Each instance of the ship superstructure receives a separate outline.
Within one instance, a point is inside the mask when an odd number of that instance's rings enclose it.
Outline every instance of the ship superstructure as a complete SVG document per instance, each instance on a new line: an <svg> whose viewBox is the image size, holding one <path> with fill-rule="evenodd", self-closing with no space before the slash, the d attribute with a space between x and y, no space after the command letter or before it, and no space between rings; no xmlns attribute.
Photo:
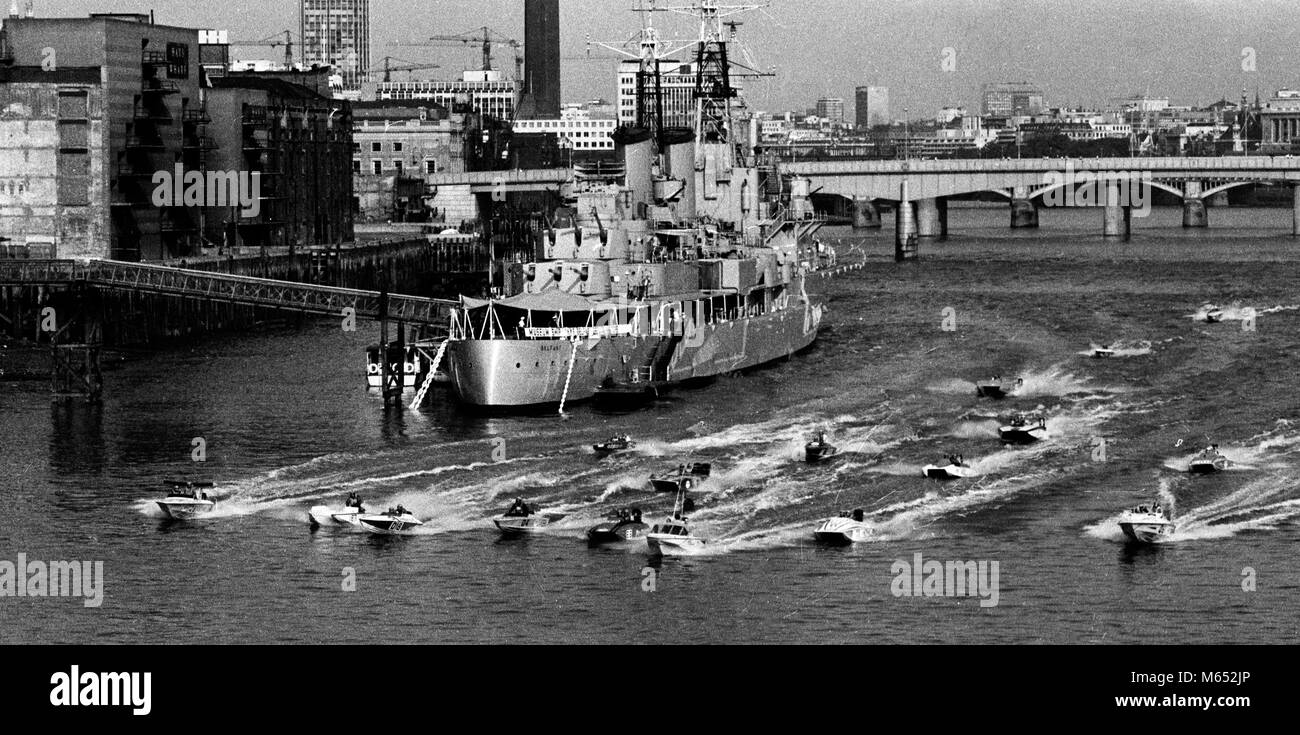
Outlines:
<svg viewBox="0 0 1300 735"><path fill-rule="evenodd" d="M823 307L807 287L807 273L833 264L835 253L812 237L824 222L813 214L806 180L784 180L775 166L761 166L757 120L740 114L725 67L727 40L722 34L722 15L715 0L692 4L702 20L696 55L715 72L698 80L696 128L662 128L652 111L638 116L639 125L618 129L615 138L621 170L576 171L569 204L538 243L536 260L510 271L503 299L465 299L453 315L447 358L457 397L477 406L516 407L581 400L599 393L661 387L753 367L794 354L816 340ZM649 90L664 46L648 23L639 51ZM654 105L653 95L638 96L642 105Z"/></svg>

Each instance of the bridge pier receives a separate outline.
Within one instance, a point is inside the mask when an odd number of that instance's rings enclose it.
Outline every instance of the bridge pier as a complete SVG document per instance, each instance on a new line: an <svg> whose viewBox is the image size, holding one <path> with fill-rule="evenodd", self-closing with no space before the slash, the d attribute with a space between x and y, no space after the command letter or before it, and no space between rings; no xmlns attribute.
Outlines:
<svg viewBox="0 0 1300 735"><path fill-rule="evenodd" d="M905 180L900 186L901 196L896 208L895 221L895 261L900 262L916 259L918 254L918 243L917 222L915 204L909 199L907 182Z"/></svg>
<svg viewBox="0 0 1300 735"><path fill-rule="evenodd" d="M1293 195L1293 225L1292 236L1300 236L1300 183L1292 187Z"/></svg>
<svg viewBox="0 0 1300 735"><path fill-rule="evenodd" d="M1208 227L1208 217L1204 201L1201 196L1202 188L1200 181L1187 181L1184 188L1183 211L1183 228L1194 228Z"/></svg>
<svg viewBox="0 0 1300 735"><path fill-rule="evenodd" d="M1039 225L1039 209L1032 199L1028 198L1028 193L1021 196L1011 196L1011 229L1034 228Z"/></svg>
<svg viewBox="0 0 1300 735"><path fill-rule="evenodd" d="M1103 237L1121 237L1126 239L1130 237L1131 229L1131 208L1127 206L1107 204L1103 208Z"/></svg>
<svg viewBox="0 0 1300 735"><path fill-rule="evenodd" d="M942 240L947 238L947 200L943 198L920 198L916 202L917 235L922 238L932 238L936 237Z"/></svg>
<svg viewBox="0 0 1300 735"><path fill-rule="evenodd" d="M853 229L877 229L882 227L879 211L871 198L855 198L851 202L853 225Z"/></svg>

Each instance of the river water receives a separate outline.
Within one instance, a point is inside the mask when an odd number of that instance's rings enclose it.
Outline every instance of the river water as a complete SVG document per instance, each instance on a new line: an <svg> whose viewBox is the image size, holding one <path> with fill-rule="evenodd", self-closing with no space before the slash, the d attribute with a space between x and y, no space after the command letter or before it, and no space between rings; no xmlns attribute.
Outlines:
<svg viewBox="0 0 1300 735"><path fill-rule="evenodd" d="M206 337L128 359L106 373L103 405L53 404L42 382L0 383L0 477L8 507L0 522L0 560L103 560L103 605L62 598L0 597L0 642L681 642L1042 643L1129 642L1297 642L1300 585L1293 552L1300 537L1300 405L1294 359L1300 346L1299 241L1290 237L1290 210L1212 208L1208 230L1183 230L1178 209L1156 209L1127 243L1103 241L1098 210L1044 210L1039 230L1009 230L1007 210L952 208L948 242L923 244L919 263L893 263L891 222L881 231L824 230L821 236L866 266L828 281L826 327L813 349L766 368L676 393L637 413L608 414L577 404L564 415L482 416L455 408L438 395L421 411L386 411L360 375L364 348L377 329L347 333L331 322ZM715 469L692 519L708 542L705 555L653 561L642 544L589 550L582 533L612 509L635 504L657 521L672 502L643 488L648 474L688 460L711 460ZM308 527L306 510L314 504L337 504L357 490L374 509L401 502L429 522L416 534L395 538ZM923 560L997 562L998 597L895 595L917 553ZM184 524L164 524L155 505L164 478L213 479L224 497L214 518ZM568 514L551 533L526 540L502 541L489 520L519 495ZM1124 508L1158 499L1174 509L1177 532L1151 548L1125 545L1114 519ZM865 509L878 537L846 549L815 546L810 533L821 519L855 507ZM1050 437L1032 448L1007 448L997 441L998 419L1015 408L1046 412ZM972 460L979 476L946 484L920 477L920 468L951 450ZM1236 463L1228 472L1193 479L1184 469L1195 451L1213 441ZM994 374L1024 377L1023 394L1000 402L975 397L973 382ZM818 428L845 451L836 461L812 466L800 461L803 441ZM589 444L624 431L641 440L636 451L598 460ZM1225 321L1210 325L1192 318L1205 301L1226 307ZM1089 345L1114 342L1114 358L1091 359ZM193 439L203 438L207 461L193 462Z"/></svg>

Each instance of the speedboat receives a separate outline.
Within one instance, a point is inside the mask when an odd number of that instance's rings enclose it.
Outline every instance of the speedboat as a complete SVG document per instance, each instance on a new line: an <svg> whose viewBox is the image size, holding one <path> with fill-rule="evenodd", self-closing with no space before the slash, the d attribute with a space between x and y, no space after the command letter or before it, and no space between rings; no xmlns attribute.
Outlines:
<svg viewBox="0 0 1300 735"><path fill-rule="evenodd" d="M867 540L872 534L872 528L864 521L865 513L861 508L851 511L846 511L838 517L830 518L821 523L814 532L815 539L820 542L838 544L851 544L855 542Z"/></svg>
<svg viewBox="0 0 1300 735"><path fill-rule="evenodd" d="M618 435L610 438L604 442L598 443L593 445L593 449L597 454L606 455L616 452L629 450L635 447L635 443L629 435Z"/></svg>
<svg viewBox="0 0 1300 735"><path fill-rule="evenodd" d="M976 382L976 395L981 397L996 398L1003 398L1014 394L1023 384L1023 378L1005 379L997 375L987 380Z"/></svg>
<svg viewBox="0 0 1300 735"><path fill-rule="evenodd" d="M1158 503L1151 506L1143 505L1131 509L1120 515L1119 524L1125 536L1138 543L1154 543L1162 537L1169 536L1174 533L1176 526L1169 517L1167 512Z"/></svg>
<svg viewBox="0 0 1300 735"><path fill-rule="evenodd" d="M1047 436L1045 418L1038 416L1015 415L1006 426L999 427L999 436L1002 443L1015 444L1029 444L1039 441Z"/></svg>
<svg viewBox="0 0 1300 735"><path fill-rule="evenodd" d="M1202 307L1203 317L1204 321L1208 323L1216 323L1222 321L1224 314L1223 310L1215 305L1211 304L1206 304Z"/></svg>
<svg viewBox="0 0 1300 735"><path fill-rule="evenodd" d="M405 353L390 344L388 351L389 370L392 375L400 375L402 388L411 388L415 387L418 374L420 370L420 362L418 354L413 346L407 348ZM383 387L383 369L381 357L381 347L377 344L371 344L366 349L367 368L366 373L368 387L373 388ZM448 382L451 376L447 376Z"/></svg>
<svg viewBox="0 0 1300 735"><path fill-rule="evenodd" d="M630 508L619 510L607 516L608 520L591 528L587 532L588 541L592 545L623 542L643 537L649 529L649 525L642 521L642 515L639 508Z"/></svg>
<svg viewBox="0 0 1300 735"><path fill-rule="evenodd" d="M820 432L805 445L805 458L807 463L814 463L833 456L839 454L839 449L826 441L824 433Z"/></svg>
<svg viewBox="0 0 1300 735"><path fill-rule="evenodd" d="M362 528L370 532L380 534L394 534L409 531L422 526L424 522L419 519L409 511L399 505L394 509L390 509L383 513L368 514L362 513L358 515L357 520Z"/></svg>
<svg viewBox="0 0 1300 735"><path fill-rule="evenodd" d="M505 535L528 535L538 533L555 522L564 518L566 514L560 513L542 513L540 506L531 506L518 498L513 505L503 514L493 518L494 525Z"/></svg>
<svg viewBox="0 0 1300 735"><path fill-rule="evenodd" d="M685 491L679 491L674 506L672 515L662 523L656 525L645 535L650 552L659 555L687 555L699 552L705 547L705 540L694 535L690 528L686 514L693 506L685 497Z"/></svg>
<svg viewBox="0 0 1300 735"><path fill-rule="evenodd" d="M1115 350L1109 346L1103 347L1094 347L1091 356L1094 358L1102 358L1111 357L1115 354Z"/></svg>
<svg viewBox="0 0 1300 735"><path fill-rule="evenodd" d="M1213 445L1204 450L1191 460L1188 471L1194 474L1209 474L1227 469L1232 466L1232 461L1217 450L1217 445Z"/></svg>
<svg viewBox="0 0 1300 735"><path fill-rule="evenodd" d="M711 464L697 462L688 464L679 465L675 470L669 472L650 475L649 482L655 492L682 492L692 489L702 481L710 476L711 470Z"/></svg>
<svg viewBox="0 0 1300 735"><path fill-rule="evenodd" d="M360 525L359 517L366 512L360 503L360 499L354 495L348 499L343 508L334 508L322 505L312 507L309 511L309 518L313 527L350 526L356 527Z"/></svg>
<svg viewBox="0 0 1300 735"><path fill-rule="evenodd" d="M172 488L166 498L156 502L159 507L170 519L183 520L201 517L214 510L216 502L210 499L204 489L214 487L212 482L166 481L165 484Z"/></svg>
<svg viewBox="0 0 1300 735"><path fill-rule="evenodd" d="M946 458L943 464L932 464L922 467L923 476L935 479L956 479L974 476L974 470L964 460L960 455L953 455Z"/></svg>

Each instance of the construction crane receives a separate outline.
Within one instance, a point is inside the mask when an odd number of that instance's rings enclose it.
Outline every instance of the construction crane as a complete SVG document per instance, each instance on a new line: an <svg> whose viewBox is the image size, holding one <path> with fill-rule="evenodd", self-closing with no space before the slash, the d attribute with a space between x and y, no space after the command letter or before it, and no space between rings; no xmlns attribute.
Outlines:
<svg viewBox="0 0 1300 735"><path fill-rule="evenodd" d="M293 69L293 49L294 45L291 31L287 30L282 32L284 38L279 38L280 33L255 42L235 42L230 45L240 47L268 47L273 48L284 47L285 51L285 64L287 69Z"/></svg>
<svg viewBox="0 0 1300 735"><path fill-rule="evenodd" d="M514 49L515 54L516 78L521 77L523 60L520 51L523 45L516 40L508 38L486 26L465 33L452 35L435 35L422 42L394 43L393 46L454 47L467 47L471 44L481 44L482 52L482 71L492 71L492 44L506 45Z"/></svg>
<svg viewBox="0 0 1300 735"><path fill-rule="evenodd" d="M412 72L419 70L425 70L441 68L439 64L415 64L403 59L389 56L383 57L383 66L382 70L374 70L367 73L367 77L383 73L383 82L391 82L391 73L395 71L403 72L407 72L409 79ZM408 62L403 66L391 66L390 61L399 61Z"/></svg>

